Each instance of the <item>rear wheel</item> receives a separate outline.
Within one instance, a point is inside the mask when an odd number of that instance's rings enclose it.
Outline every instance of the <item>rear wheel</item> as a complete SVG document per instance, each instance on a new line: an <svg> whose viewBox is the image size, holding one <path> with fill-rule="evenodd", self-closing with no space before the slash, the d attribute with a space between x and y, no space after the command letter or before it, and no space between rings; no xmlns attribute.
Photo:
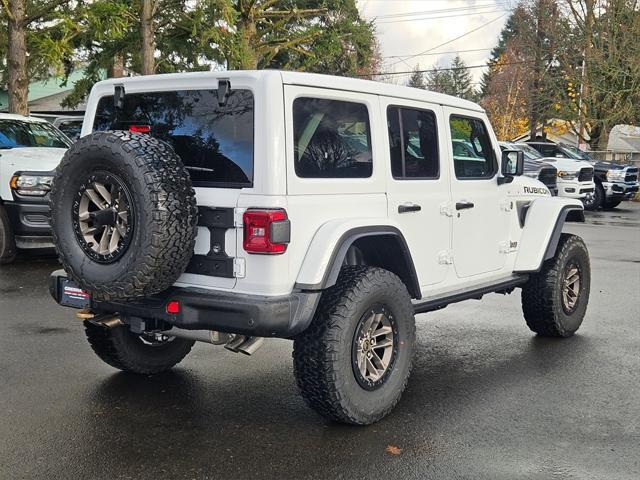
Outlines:
<svg viewBox="0 0 640 480"><path fill-rule="evenodd" d="M568 337L574 334L581 325L587 308L590 292L590 262L587 249L582 239L578 236L567 234L562 234L554 257L544 262L541 271L531 276L529 280L522 288L522 304L524 316L528 326L533 331L542 336L559 337Z"/></svg>
<svg viewBox="0 0 640 480"><path fill-rule="evenodd" d="M9 218L4 206L0 205L0 264L7 264L12 262L15 258L17 252L13 230L10 223Z"/></svg>
<svg viewBox="0 0 640 480"><path fill-rule="evenodd" d="M95 324L88 321L84 323L86 336L94 352L106 363L116 368L127 372L139 374L153 374L167 371L180 362L190 351L195 341L173 337L159 336L148 334L134 334L127 326L123 325L110 328L105 326Z"/></svg>
<svg viewBox="0 0 640 480"><path fill-rule="evenodd" d="M411 299L404 284L396 275L383 269L359 266L346 266L342 269L336 285L324 292L313 322L307 330L294 339L294 371L302 396L311 407L327 418L344 423L364 425L374 423L388 414L396 404L405 388L410 373L415 337L415 324Z"/></svg>

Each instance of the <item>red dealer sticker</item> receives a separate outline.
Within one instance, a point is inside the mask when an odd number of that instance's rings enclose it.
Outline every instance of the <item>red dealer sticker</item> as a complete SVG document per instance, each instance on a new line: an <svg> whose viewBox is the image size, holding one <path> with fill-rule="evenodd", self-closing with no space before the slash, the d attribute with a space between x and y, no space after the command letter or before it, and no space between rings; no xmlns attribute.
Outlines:
<svg viewBox="0 0 640 480"><path fill-rule="evenodd" d="M60 304L63 305L78 308L87 308L90 304L90 295L85 292L74 283L66 278L62 283Z"/></svg>

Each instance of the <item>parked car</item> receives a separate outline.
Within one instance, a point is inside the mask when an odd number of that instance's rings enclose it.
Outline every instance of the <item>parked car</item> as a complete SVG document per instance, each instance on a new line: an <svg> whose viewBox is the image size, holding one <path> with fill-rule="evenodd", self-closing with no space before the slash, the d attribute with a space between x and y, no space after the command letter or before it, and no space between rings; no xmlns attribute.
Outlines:
<svg viewBox="0 0 640 480"><path fill-rule="evenodd" d="M594 168L595 191L593 196L584 200L586 210L595 210L599 208L612 209L619 205L622 201L632 199L640 189L640 185L638 180L639 170L636 166L620 164L603 161L594 161L587 152L583 152L574 147L560 143L542 142L526 142L545 156L568 158L578 161L588 161Z"/></svg>
<svg viewBox="0 0 640 480"><path fill-rule="evenodd" d="M166 371L186 357L195 340L224 345L231 351L253 354L266 337L293 339L294 374L306 403L329 419L352 424L371 424L393 410L408 381L416 340L414 315L493 292L506 294L521 287L523 315L529 328L541 336L569 337L582 325L590 292L589 254L581 238L561 232L565 220L585 221L580 200L554 197L540 181L524 176L522 151L500 150L484 110L477 104L451 96L377 82L312 74L263 70L190 73L123 78L96 83L89 97L82 135L58 166L51 193L53 235L63 268L50 276L50 291L59 304L79 309L90 345L104 362L131 373L148 374Z"/></svg>
<svg viewBox="0 0 640 480"><path fill-rule="evenodd" d="M530 151L523 149L512 143L508 142L498 142L502 151L515 149L523 151L524 157L524 171L523 175L527 176L531 178L536 178L544 184L546 185L552 195L555 196L558 194L557 178L558 180L558 170L551 164L538 160L539 156L537 155L532 155Z"/></svg>
<svg viewBox="0 0 640 480"><path fill-rule="evenodd" d="M0 263L10 263L15 257L18 249L53 248L48 218L48 196L53 178L53 170L58 164L71 143L65 135L45 120L37 118L10 114L0 113Z"/></svg>
<svg viewBox="0 0 640 480"><path fill-rule="evenodd" d="M62 116L57 118L52 122L54 126L67 135L72 141L76 141L80 137L84 116Z"/></svg>
<svg viewBox="0 0 640 480"><path fill-rule="evenodd" d="M595 194L594 171L593 167L589 162L576 160L563 157L549 156L545 156L528 143L522 143L514 142L513 145L521 149L534 158L537 154L538 160L552 165L556 167L558 171L558 195L563 197L576 198L580 199L584 203L590 202Z"/></svg>

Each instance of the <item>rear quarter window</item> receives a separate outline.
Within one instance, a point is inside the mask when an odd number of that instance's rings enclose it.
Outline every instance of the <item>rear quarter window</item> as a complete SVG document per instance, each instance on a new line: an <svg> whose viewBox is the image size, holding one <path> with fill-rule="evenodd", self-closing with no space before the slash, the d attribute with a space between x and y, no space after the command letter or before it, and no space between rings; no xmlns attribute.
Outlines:
<svg viewBox="0 0 640 480"><path fill-rule="evenodd" d="M303 178L365 178L372 176L372 155L370 125L367 105L353 102L302 97L296 99L293 103L295 170L297 176Z"/></svg>
<svg viewBox="0 0 640 480"><path fill-rule="evenodd" d="M114 106L113 96L102 97L98 102L93 127L93 131L118 130L148 130L149 134L170 144L181 158L195 186L205 186L235 188L250 187L253 183L254 153L254 96L249 90L231 90L226 105L220 107L216 90L187 90L183 91L132 93L125 94L123 108L118 110Z"/></svg>

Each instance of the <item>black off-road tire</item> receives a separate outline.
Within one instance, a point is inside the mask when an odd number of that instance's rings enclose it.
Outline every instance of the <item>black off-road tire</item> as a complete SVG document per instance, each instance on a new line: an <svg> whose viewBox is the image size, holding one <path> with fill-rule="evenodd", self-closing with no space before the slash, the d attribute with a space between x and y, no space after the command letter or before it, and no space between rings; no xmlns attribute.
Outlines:
<svg viewBox="0 0 640 480"><path fill-rule="evenodd" d="M622 201L623 200L605 200L603 207L603 209L609 210L612 209L616 208Z"/></svg>
<svg viewBox="0 0 640 480"><path fill-rule="evenodd" d="M110 328L86 321L84 323L86 336L93 350L101 360L113 367L129 373L144 374L154 374L167 371L180 362L190 351L195 342L191 340L176 338L161 344L150 344L143 341L140 336L131 332L128 327L123 325Z"/></svg>
<svg viewBox="0 0 640 480"><path fill-rule="evenodd" d="M180 158L168 144L145 134L117 131L97 132L79 139L67 152L57 170L52 187L50 201L53 238L61 263L71 279L94 298L107 301L145 296L157 293L170 287L185 270L193 253L197 228L197 211L195 195L189 175ZM99 177L115 178L130 197L131 223L126 244L116 258L101 262L92 257L79 232L77 211L80 200L79 192L90 187L94 178Z"/></svg>
<svg viewBox="0 0 640 480"><path fill-rule="evenodd" d="M583 201L584 209L590 211L594 211L604 206L605 200L605 195L603 187L599 183L595 183L595 189L590 201Z"/></svg>
<svg viewBox="0 0 640 480"><path fill-rule="evenodd" d="M309 406L328 419L348 424L365 425L373 423L383 418L394 408L406 386L411 368L415 338L415 328L414 313L409 294L404 284L396 275L383 269L359 266L346 266L342 269L336 284L324 292L312 323L305 331L294 339L294 371L301 394ZM383 304L394 318L394 341L395 361L389 363L388 377L375 389L365 389L356 377L353 362L354 339L361 320L373 306Z"/></svg>
<svg viewBox="0 0 640 480"><path fill-rule="evenodd" d="M17 252L14 234L6 210L3 205L0 205L0 264L6 264L10 263L15 259Z"/></svg>
<svg viewBox="0 0 640 480"><path fill-rule="evenodd" d="M525 319L528 326L532 331L542 336L553 337L570 337L579 329L584 318L589 300L591 275L589 255L586 246L581 238L575 235L562 233L555 256L544 263L540 272L531 275L530 279L522 288L522 306ZM564 305L562 292L567 268L576 265L580 273L580 284L577 302L573 309L569 310Z"/></svg>

